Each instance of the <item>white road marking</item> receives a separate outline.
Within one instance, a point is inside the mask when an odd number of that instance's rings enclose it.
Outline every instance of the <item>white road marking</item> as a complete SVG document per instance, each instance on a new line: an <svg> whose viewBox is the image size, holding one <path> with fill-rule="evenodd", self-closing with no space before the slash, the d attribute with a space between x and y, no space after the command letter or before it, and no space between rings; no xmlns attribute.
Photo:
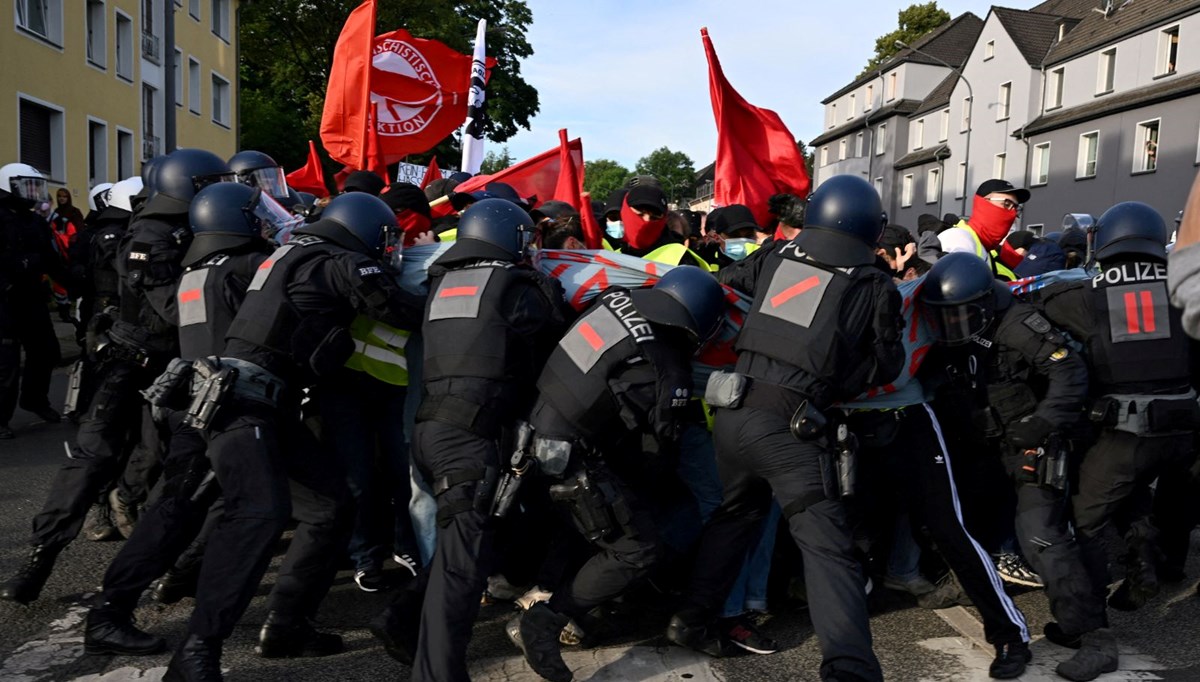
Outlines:
<svg viewBox="0 0 1200 682"><path fill-rule="evenodd" d="M713 671L709 664L712 659L702 654L674 646L660 648L639 645L635 646L580 650L564 649L564 659L575 675L574 679L579 682L623 682L630 680L649 682L721 682L725 679ZM519 656L486 659L470 665L470 677L477 682L543 682L541 677L532 672L523 658Z"/></svg>
<svg viewBox="0 0 1200 682"><path fill-rule="evenodd" d="M50 624L48 634L45 638L28 642L18 647L4 659L0 672L0 678L8 682L37 682L51 678L53 667L62 663L64 659L75 660L81 652L83 639L80 627L85 619L88 610L86 606L77 605L69 608L64 616Z"/></svg>
<svg viewBox="0 0 1200 682"><path fill-rule="evenodd" d="M86 675L73 678L67 682L161 682L166 670L166 665L144 670L132 667L123 667L106 673Z"/></svg>

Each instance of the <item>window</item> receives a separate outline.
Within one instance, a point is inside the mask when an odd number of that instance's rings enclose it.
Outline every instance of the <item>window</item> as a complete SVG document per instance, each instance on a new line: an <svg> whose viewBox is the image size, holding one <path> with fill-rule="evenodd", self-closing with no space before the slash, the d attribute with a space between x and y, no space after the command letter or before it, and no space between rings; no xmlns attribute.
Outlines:
<svg viewBox="0 0 1200 682"><path fill-rule="evenodd" d="M64 115L61 108L18 95L19 105L19 117L18 124L19 162L31 165L44 173L50 178L61 182L66 176L65 137Z"/></svg>
<svg viewBox="0 0 1200 682"><path fill-rule="evenodd" d="M88 0L86 8L86 55L89 63L102 69L106 68L107 56L106 25L106 8L103 0Z"/></svg>
<svg viewBox="0 0 1200 682"><path fill-rule="evenodd" d="M873 108L874 92L874 84L868 84L866 88L863 109L865 111L869 111Z"/></svg>
<svg viewBox="0 0 1200 682"><path fill-rule="evenodd" d="M960 199L964 197L965 193L967 174L967 166L965 162L959 162L958 167L955 189L955 198Z"/></svg>
<svg viewBox="0 0 1200 682"><path fill-rule="evenodd" d="M995 40L990 40L985 43L984 52L984 61L987 61L995 57Z"/></svg>
<svg viewBox="0 0 1200 682"><path fill-rule="evenodd" d="M1102 52L1099 56L1099 64L1097 76L1096 94L1100 95L1112 92L1114 88L1115 70L1115 63L1116 49L1115 48Z"/></svg>
<svg viewBox="0 0 1200 682"><path fill-rule="evenodd" d="M950 109L948 108L941 111L941 116L939 130L939 142L944 142L948 139L948 135L950 116Z"/></svg>
<svg viewBox="0 0 1200 682"><path fill-rule="evenodd" d="M1048 183L1049 173L1050 150L1051 146L1051 142L1044 142L1034 146L1033 150L1032 171L1033 174L1032 185L1044 185Z"/></svg>
<svg viewBox="0 0 1200 682"><path fill-rule="evenodd" d="M1160 125L1160 119L1138 123L1136 134L1136 146L1134 152L1134 172L1154 172L1157 167L1157 150L1159 145Z"/></svg>
<svg viewBox="0 0 1200 682"><path fill-rule="evenodd" d="M151 159L159 153L159 139L156 135L156 108L155 104L157 89L143 82L142 89L142 123L143 141L142 160Z"/></svg>
<svg viewBox="0 0 1200 682"><path fill-rule="evenodd" d="M891 101L895 99L897 94L898 79L898 75L895 71L889 74L887 82L886 97L887 101Z"/></svg>
<svg viewBox="0 0 1200 682"><path fill-rule="evenodd" d="M1080 135L1079 142L1076 177L1078 179L1095 177L1097 172L1098 143L1099 131L1094 131Z"/></svg>
<svg viewBox="0 0 1200 682"><path fill-rule="evenodd" d="M1000 153L995 155L993 169L993 178L1000 179L1004 178L1006 167L1006 153Z"/></svg>
<svg viewBox="0 0 1200 682"><path fill-rule="evenodd" d="M1056 41L1061 42L1064 38L1067 31L1065 22L1058 25L1058 29Z"/></svg>
<svg viewBox="0 0 1200 682"><path fill-rule="evenodd" d="M201 71L200 62L193 57L189 56L188 65L188 105L190 111L197 114L201 113Z"/></svg>
<svg viewBox="0 0 1200 682"><path fill-rule="evenodd" d="M926 203L930 204L937 203L939 199L941 191L940 180L940 169L936 168L932 168L927 171L926 192Z"/></svg>
<svg viewBox="0 0 1200 682"><path fill-rule="evenodd" d="M882 197L883 193L883 177L876 177L874 180L873 185L876 192L878 194Z"/></svg>
<svg viewBox="0 0 1200 682"><path fill-rule="evenodd" d="M107 126L104 122L89 118L88 126L89 188L97 184L108 181L108 172Z"/></svg>
<svg viewBox="0 0 1200 682"><path fill-rule="evenodd" d="M183 55L181 50L175 48L175 53L173 66L174 76L174 91L175 105L182 106L184 101L183 90L182 65Z"/></svg>
<svg viewBox="0 0 1200 682"><path fill-rule="evenodd" d="M912 150L917 150L923 148L924 124L924 119L922 118L914 122L910 132L910 145Z"/></svg>
<svg viewBox="0 0 1200 682"><path fill-rule="evenodd" d="M116 14L116 72L119 77L129 82L133 82L134 47L133 42L133 23L131 18L118 10Z"/></svg>
<svg viewBox="0 0 1200 682"><path fill-rule="evenodd" d="M875 138L875 152L878 156L884 154L886 150L887 124L885 123L878 126Z"/></svg>
<svg viewBox="0 0 1200 682"><path fill-rule="evenodd" d="M1009 116L1011 100L1011 82L1000 84L999 89L997 107L997 115L996 120L1001 121L1006 120Z"/></svg>
<svg viewBox="0 0 1200 682"><path fill-rule="evenodd" d="M219 37L227 42L229 39L229 0L212 0L212 32Z"/></svg>
<svg viewBox="0 0 1200 682"><path fill-rule="evenodd" d="M831 129L836 126L838 120L837 117L837 105L835 102L831 107L830 119L827 127Z"/></svg>
<svg viewBox="0 0 1200 682"><path fill-rule="evenodd" d="M1045 97L1046 101L1045 109L1049 110L1062 107L1064 67L1049 72L1046 87L1046 93Z"/></svg>
<svg viewBox="0 0 1200 682"><path fill-rule="evenodd" d="M965 132L971 129L972 97L963 97L962 117L960 127L960 132Z"/></svg>
<svg viewBox="0 0 1200 682"><path fill-rule="evenodd" d="M16 24L18 28L58 46L62 46L62 0L15 0Z"/></svg>
<svg viewBox="0 0 1200 682"><path fill-rule="evenodd" d="M1156 66L1156 76L1175 74L1176 70L1179 44L1179 25L1164 30L1160 33Z"/></svg>
<svg viewBox="0 0 1200 682"><path fill-rule="evenodd" d="M829 150L828 146L823 146L820 151L820 166L824 167L828 165Z"/></svg>
<svg viewBox="0 0 1200 682"><path fill-rule="evenodd" d="M228 81L213 71L212 76L212 120L219 125L226 127L230 127L230 85Z"/></svg>
<svg viewBox="0 0 1200 682"><path fill-rule="evenodd" d="M117 164L118 178L121 179L132 177L133 173L133 153L134 137L132 131L118 128L117 133Z"/></svg>
<svg viewBox="0 0 1200 682"><path fill-rule="evenodd" d="M188 12L191 17L196 20L199 20L200 16L200 0L188 0Z"/></svg>
<svg viewBox="0 0 1200 682"><path fill-rule="evenodd" d="M844 161L847 157L847 149L848 145L846 139L842 139L839 143L838 157L838 161Z"/></svg>
<svg viewBox="0 0 1200 682"><path fill-rule="evenodd" d="M913 182L914 176L911 174L905 174L902 179L901 202L901 207L909 207L912 205L913 189Z"/></svg>
<svg viewBox="0 0 1200 682"><path fill-rule="evenodd" d="M155 0L143 0L141 16L141 35L142 57L153 64L161 65L161 50L159 37L155 32Z"/></svg>
<svg viewBox="0 0 1200 682"><path fill-rule="evenodd" d="M856 136L856 144L854 157L859 158L865 156L864 151L864 137L865 137L863 132L859 132Z"/></svg>
<svg viewBox="0 0 1200 682"><path fill-rule="evenodd" d="M850 120L854 118L857 112L856 94L851 94L849 100L849 110L847 114L847 120Z"/></svg>

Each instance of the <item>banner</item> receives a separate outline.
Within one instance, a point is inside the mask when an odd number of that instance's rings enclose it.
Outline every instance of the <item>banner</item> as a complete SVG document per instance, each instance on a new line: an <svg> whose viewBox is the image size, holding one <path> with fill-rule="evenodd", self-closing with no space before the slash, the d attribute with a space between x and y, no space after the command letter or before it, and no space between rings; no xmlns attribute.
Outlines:
<svg viewBox="0 0 1200 682"><path fill-rule="evenodd" d="M479 173L484 155L483 144L483 126L485 122L485 86L487 79L485 67L486 59L486 50L485 37L487 25L486 20L480 19L477 25L472 61L469 69L470 89L466 120L462 134L462 170L473 175Z"/></svg>

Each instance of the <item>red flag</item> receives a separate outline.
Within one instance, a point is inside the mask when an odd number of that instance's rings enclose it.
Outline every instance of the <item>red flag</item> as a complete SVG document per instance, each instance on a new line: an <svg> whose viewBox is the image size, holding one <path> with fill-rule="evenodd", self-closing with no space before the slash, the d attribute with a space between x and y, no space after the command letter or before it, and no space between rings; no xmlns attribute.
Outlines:
<svg viewBox="0 0 1200 682"><path fill-rule="evenodd" d="M573 157L566 129L560 129L559 165L560 169L558 181L552 198L569 204L580 212L587 249L601 249L601 235L590 207L590 202L582 197L582 187L583 169L581 141L577 160Z"/></svg>
<svg viewBox="0 0 1200 682"><path fill-rule="evenodd" d="M376 0L366 0L348 16L335 47L327 89L320 131L323 145L332 158L354 168L365 167L365 161L361 153L365 150L371 90L371 64L376 16Z"/></svg>
<svg viewBox="0 0 1200 682"><path fill-rule="evenodd" d="M788 193L806 197L811 187L803 156L790 132L775 112L754 106L745 101L726 80L706 28L702 28L701 33L709 67L710 93L718 134L714 186L714 203L718 205L743 204L750 208L760 226L771 223L767 203L770 196L777 193Z"/></svg>
<svg viewBox="0 0 1200 682"><path fill-rule="evenodd" d="M535 205L553 197L558 186L562 163L562 150L556 147L492 175L477 175L463 182L454 189L457 194L483 190L489 182L502 182L510 185L523 197L536 197ZM571 160L578 168L582 168L582 145L580 139L576 138L567 143ZM453 208L447 202L433 207L435 219L453 212Z"/></svg>
<svg viewBox="0 0 1200 682"><path fill-rule="evenodd" d="M394 163L406 155L426 152L457 130L466 118L468 94L471 88L471 72L472 56L462 54L435 40L415 38L405 29L397 30L375 37L372 57L371 100L379 105L379 132L382 149L387 162ZM495 59L489 59L486 66L490 70L495 64Z"/></svg>
<svg viewBox="0 0 1200 682"><path fill-rule="evenodd" d="M426 172L420 184L421 189L426 188L430 183L437 179L441 178L441 173L436 160L436 155L432 157Z"/></svg>
<svg viewBox="0 0 1200 682"><path fill-rule="evenodd" d="M302 191L311 193L318 197L325 197L329 194L318 153L314 142L309 140L309 154L305 166L288 174L286 178L288 186L298 191Z"/></svg>
<svg viewBox="0 0 1200 682"><path fill-rule="evenodd" d="M375 125L379 115L379 106L376 102L371 105L372 116L369 120L366 146L363 157L366 161L364 168L373 172L380 176L386 185L390 183L387 170L387 163L383 152L377 124Z"/></svg>

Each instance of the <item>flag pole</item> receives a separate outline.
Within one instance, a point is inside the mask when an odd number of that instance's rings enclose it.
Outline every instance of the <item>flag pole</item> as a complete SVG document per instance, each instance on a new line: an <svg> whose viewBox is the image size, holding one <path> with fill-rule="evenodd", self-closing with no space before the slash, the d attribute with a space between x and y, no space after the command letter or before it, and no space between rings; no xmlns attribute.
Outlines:
<svg viewBox="0 0 1200 682"><path fill-rule="evenodd" d="M478 174L481 168L483 157L483 126L485 119L484 105L485 101L486 55L485 35L487 27L487 21L482 19L478 22L471 68L471 87L468 97L467 118L462 130L462 170L473 175Z"/></svg>

